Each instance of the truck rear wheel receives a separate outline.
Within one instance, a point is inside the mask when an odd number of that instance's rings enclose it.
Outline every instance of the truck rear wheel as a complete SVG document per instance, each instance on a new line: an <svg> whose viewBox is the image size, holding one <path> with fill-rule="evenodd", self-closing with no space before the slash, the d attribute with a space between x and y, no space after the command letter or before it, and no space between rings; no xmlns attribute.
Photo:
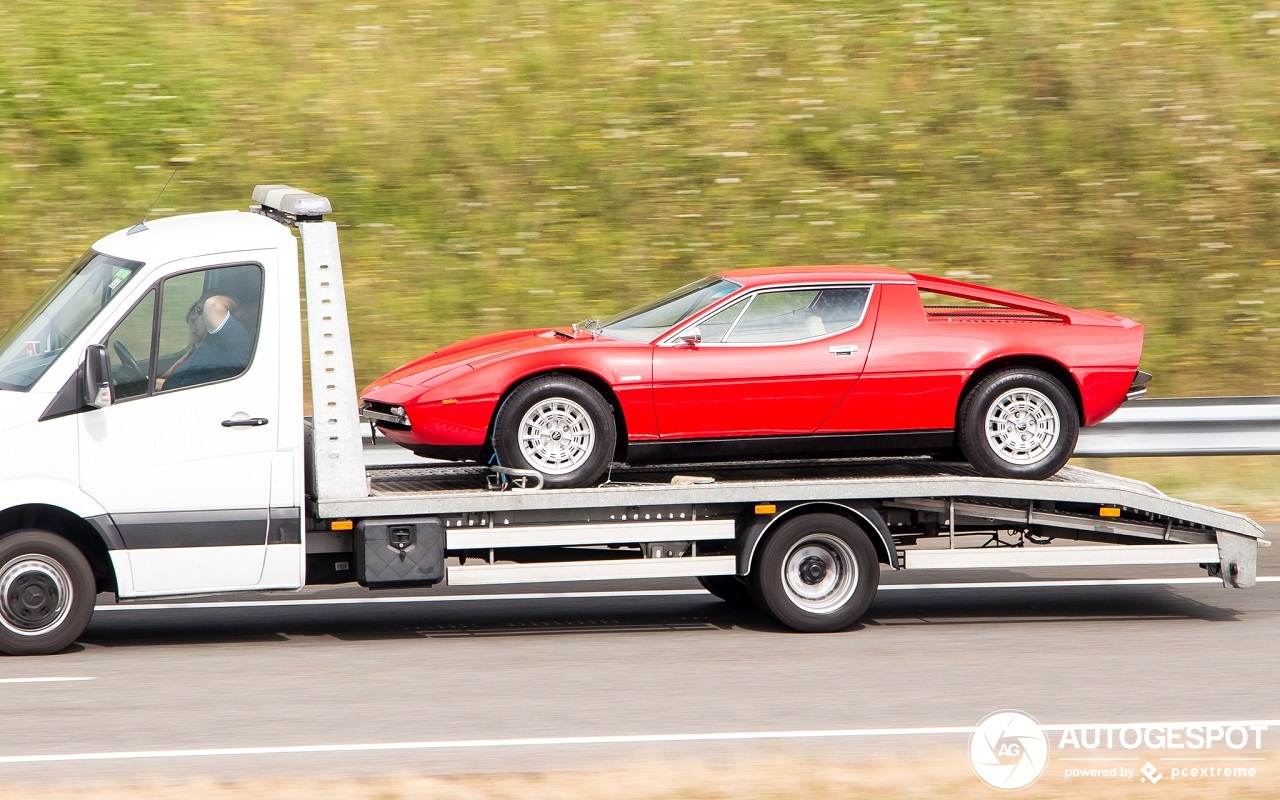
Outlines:
<svg viewBox="0 0 1280 800"><path fill-rule="evenodd" d="M58 535L42 530L29 529L16 532L0 538L0 652L9 655L41 655L59 652L74 642L87 627L95 606L95 581L89 562L76 546Z"/></svg>
<svg viewBox="0 0 1280 800"><path fill-rule="evenodd" d="M802 632L827 632L847 629L863 615L873 599L879 580L879 563L874 547L861 527L845 517L827 513L812 513L787 520L767 537L758 554L749 579L753 594L761 608L783 625Z"/></svg>

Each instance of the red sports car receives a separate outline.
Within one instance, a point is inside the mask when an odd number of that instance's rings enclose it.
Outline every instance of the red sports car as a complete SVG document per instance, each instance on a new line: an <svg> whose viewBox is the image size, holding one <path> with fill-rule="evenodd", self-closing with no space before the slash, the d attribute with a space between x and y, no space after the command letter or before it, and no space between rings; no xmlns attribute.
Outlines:
<svg viewBox="0 0 1280 800"><path fill-rule="evenodd" d="M1099 422L1144 388L1149 375L1138 372L1143 326L1115 314L1077 310L1005 291L880 267L833 267L741 269L709 277L599 323L591 319L567 329L534 329L482 336L440 349L375 381L363 392L364 412L388 438L423 456L486 462L540 472L548 488L591 485L613 461L639 463L902 454L962 455L984 475L1039 479L1057 472L1074 450L1080 426Z"/></svg>

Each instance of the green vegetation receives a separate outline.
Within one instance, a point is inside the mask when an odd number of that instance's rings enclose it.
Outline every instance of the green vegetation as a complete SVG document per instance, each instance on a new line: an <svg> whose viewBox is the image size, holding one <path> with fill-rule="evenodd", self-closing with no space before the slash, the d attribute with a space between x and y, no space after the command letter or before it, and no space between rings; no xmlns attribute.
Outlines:
<svg viewBox="0 0 1280 800"><path fill-rule="evenodd" d="M1280 456L1224 456L1216 457L1094 458L1074 459L1073 465L1129 477L1149 483L1170 496L1247 515L1260 522L1271 523L1280 517Z"/></svg>
<svg viewBox="0 0 1280 800"><path fill-rule="evenodd" d="M1189 0L974 2L623 0L371 0L367 3L195 0L52 3L18 0L0 6L0 325L11 321L94 237L138 221L157 194L171 159L194 159L165 194L157 214L244 207L253 183L288 182L331 196L341 225L361 380L437 346L473 333L597 317L718 268L789 263L879 263L1004 286L1073 305L1119 312L1147 323L1145 368L1157 374L1156 395L1280 393L1280 251L1280 21L1272 4Z"/></svg>

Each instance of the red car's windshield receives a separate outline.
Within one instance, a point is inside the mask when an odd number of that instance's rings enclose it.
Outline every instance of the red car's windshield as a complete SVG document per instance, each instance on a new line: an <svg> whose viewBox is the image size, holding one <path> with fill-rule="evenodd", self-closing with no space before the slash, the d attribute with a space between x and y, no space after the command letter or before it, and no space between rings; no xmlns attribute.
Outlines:
<svg viewBox="0 0 1280 800"><path fill-rule="evenodd" d="M679 322L703 310L722 298L741 288L737 283L713 276L705 278L676 290L664 296L619 314L604 321L599 332L606 336L631 341L648 342Z"/></svg>

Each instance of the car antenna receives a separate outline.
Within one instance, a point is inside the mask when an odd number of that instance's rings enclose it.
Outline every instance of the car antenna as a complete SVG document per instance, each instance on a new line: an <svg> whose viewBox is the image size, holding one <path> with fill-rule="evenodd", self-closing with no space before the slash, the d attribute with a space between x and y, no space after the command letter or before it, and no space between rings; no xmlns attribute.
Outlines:
<svg viewBox="0 0 1280 800"><path fill-rule="evenodd" d="M135 233L148 230L146 222L150 215L158 204L169 184L176 175L181 166L177 166L173 171L148 210L142 221L128 230L126 235L131 235Z"/></svg>

